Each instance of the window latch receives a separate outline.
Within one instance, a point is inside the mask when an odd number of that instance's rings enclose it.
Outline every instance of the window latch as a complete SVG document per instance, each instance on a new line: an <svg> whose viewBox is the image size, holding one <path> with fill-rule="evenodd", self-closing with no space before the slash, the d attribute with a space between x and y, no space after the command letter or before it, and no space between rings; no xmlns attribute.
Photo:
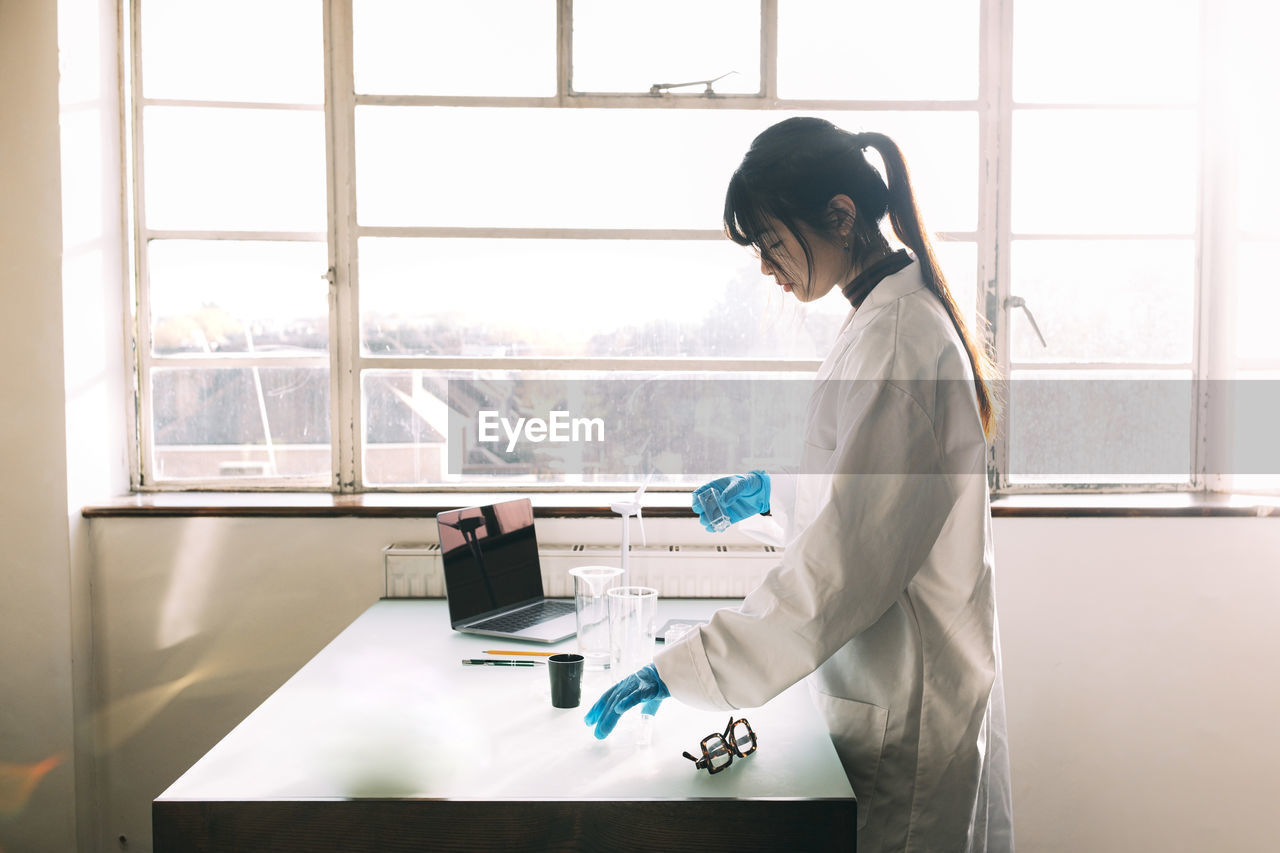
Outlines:
<svg viewBox="0 0 1280 853"><path fill-rule="evenodd" d="M703 94L710 95L718 94L713 90L713 84L726 77L738 73L735 71L730 71L717 77L706 80L700 80L681 83L656 83L651 86L649 93L652 95L669 94L671 89L681 88L698 85L706 85Z"/></svg>
<svg viewBox="0 0 1280 853"><path fill-rule="evenodd" d="M1031 311L1027 305L1023 297L1017 296L1008 296L1003 304L1006 311L1011 308L1021 308L1026 315L1033 329L1040 341L1043 347L1047 348L1047 343Z"/></svg>
<svg viewBox="0 0 1280 853"><path fill-rule="evenodd" d="M323 280L326 280L331 286L336 284L336 270L334 267L330 267L319 277Z"/></svg>

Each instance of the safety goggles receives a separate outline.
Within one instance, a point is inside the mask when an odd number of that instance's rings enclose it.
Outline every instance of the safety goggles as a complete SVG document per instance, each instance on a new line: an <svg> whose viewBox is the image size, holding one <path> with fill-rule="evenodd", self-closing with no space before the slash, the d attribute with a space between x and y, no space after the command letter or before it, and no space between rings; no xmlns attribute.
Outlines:
<svg viewBox="0 0 1280 853"><path fill-rule="evenodd" d="M758 749L757 737L746 718L735 719L731 718L723 733L713 733L703 738L700 745L702 754L701 759L688 752L683 752L684 757L695 762L695 769L707 769L710 774L715 774L728 767L735 756L744 758Z"/></svg>

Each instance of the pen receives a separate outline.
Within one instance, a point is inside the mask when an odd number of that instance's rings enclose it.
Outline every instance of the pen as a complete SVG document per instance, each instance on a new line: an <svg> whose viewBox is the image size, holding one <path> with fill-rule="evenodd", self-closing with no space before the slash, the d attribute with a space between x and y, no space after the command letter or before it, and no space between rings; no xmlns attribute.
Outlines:
<svg viewBox="0 0 1280 853"><path fill-rule="evenodd" d="M507 666L530 667L546 663L541 661L527 661L505 660L483 659L462 659L462 665L469 665Z"/></svg>
<svg viewBox="0 0 1280 853"><path fill-rule="evenodd" d="M484 650L483 653L488 654L516 655L527 656L551 656L560 653L553 651L537 651L515 650Z"/></svg>

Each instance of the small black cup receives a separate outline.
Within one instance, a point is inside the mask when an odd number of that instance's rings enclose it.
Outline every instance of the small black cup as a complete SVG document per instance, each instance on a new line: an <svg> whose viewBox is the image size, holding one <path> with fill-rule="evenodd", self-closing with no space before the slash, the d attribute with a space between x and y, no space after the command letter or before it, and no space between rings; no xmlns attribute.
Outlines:
<svg viewBox="0 0 1280 853"><path fill-rule="evenodd" d="M579 706L581 695L581 681L584 665L584 657L579 654L555 654L548 658L548 668L550 680L551 700L553 707L562 708L574 708Z"/></svg>

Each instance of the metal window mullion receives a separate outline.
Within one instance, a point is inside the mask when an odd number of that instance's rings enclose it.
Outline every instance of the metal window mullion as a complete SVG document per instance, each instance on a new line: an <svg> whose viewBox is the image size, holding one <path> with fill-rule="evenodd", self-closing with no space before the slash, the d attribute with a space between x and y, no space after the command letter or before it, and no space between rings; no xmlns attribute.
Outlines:
<svg viewBox="0 0 1280 853"><path fill-rule="evenodd" d="M142 107L186 107L221 109L243 109L283 111L323 111L324 104L308 104L280 102L231 101L192 99L158 99L148 98L139 100Z"/></svg>
<svg viewBox="0 0 1280 853"><path fill-rule="evenodd" d="M761 80L760 93L766 102L775 102L778 97L778 5L777 0L761 0L760 22L761 26L761 43L760 50Z"/></svg>
<svg viewBox="0 0 1280 853"><path fill-rule="evenodd" d="M575 93L563 97L401 95L382 95L362 94L355 97L356 106L480 107L501 108L555 108L564 107L590 109L730 109L785 111L898 111L917 112L972 111L978 107L975 100L919 100L777 99L768 99L756 94L740 94L709 95L701 94Z"/></svg>
<svg viewBox="0 0 1280 853"><path fill-rule="evenodd" d="M361 481L360 450L360 386L356 363L359 351L355 166L353 20L351 0L326 0L325 15L326 69L325 73L328 180L329 262L330 298L331 444L333 464L333 487L340 492L356 491Z"/></svg>
<svg viewBox="0 0 1280 853"><path fill-rule="evenodd" d="M162 355L148 354L147 361L149 369L166 368L211 369L284 368L326 367L329 363L329 357L325 355L306 356L258 355L243 353L229 353L214 355Z"/></svg>
<svg viewBox="0 0 1280 853"><path fill-rule="evenodd" d="M981 196L979 206L979 313L986 320L985 341L1001 377L1008 377L1010 366L1008 319L1002 307L1010 291L1009 255L1011 242L1010 208L1011 196L1009 187L1012 116L1012 62L1013 0L984 0L980 12L980 97L979 104ZM999 411L998 429L989 450L990 484L994 492L1007 488L1009 454L1008 399L999 401L1006 405Z"/></svg>
<svg viewBox="0 0 1280 853"><path fill-rule="evenodd" d="M1134 233L1019 233L1010 235L1012 240L1023 241L1162 241L1191 240L1197 237L1196 232L1179 233L1161 232L1148 234Z"/></svg>
<svg viewBox="0 0 1280 853"><path fill-rule="evenodd" d="M136 411L138 444L135 488L143 488L155 480L152 468L154 442L153 427L153 405L151 387L151 318L149 280L148 247L144 236L146 232L143 124L142 120L141 15L141 0L130 0L130 11L131 67L130 85L131 121L133 132L133 213L135 236L133 243L136 296L136 312L133 330L133 351L129 358L137 367Z"/></svg>
<svg viewBox="0 0 1280 853"><path fill-rule="evenodd" d="M521 239L600 240L658 240L718 242L728 240L722 230L704 229L585 228L434 226L357 226L356 231L358 237ZM970 231L938 231L932 233L937 240L944 242L972 242L978 239L978 233Z"/></svg>
<svg viewBox="0 0 1280 853"><path fill-rule="evenodd" d="M168 229L155 230L147 229L141 233L144 240L198 240L221 241L260 241L283 242L323 242L329 237L325 232L208 230Z"/></svg>
<svg viewBox="0 0 1280 853"><path fill-rule="evenodd" d="M1003 495L1064 495L1088 493L1123 494L1184 493L1188 490L1189 479L1171 482L1113 483L1104 481L1077 483L1023 482L1006 483L1002 488Z"/></svg>
<svg viewBox="0 0 1280 853"><path fill-rule="evenodd" d="M128 366L126 401L122 401L125 410L130 489L137 490L141 484L141 443L139 410L142 386L139 373L136 286L137 256L140 231L135 222L139 199L133 183L137 172L134 160L137 131L134 122L134 82L137 77L135 62L135 33L133 28L134 12L132 3L121 3L116 6L117 25L121 43L117 57L119 109L121 141L120 157L122 204L120 212L122 231L126 243L121 260L122 305L127 307L121 318L124 350L121 363Z"/></svg>
<svg viewBox="0 0 1280 853"><path fill-rule="evenodd" d="M318 484L315 479L270 477L254 477L250 479L237 480L231 485L224 479L177 479L151 485L146 491L157 493L170 493L200 491L233 491L237 493L272 492L279 492L286 489L290 492L309 492L332 494L332 486L327 484Z"/></svg>
<svg viewBox="0 0 1280 853"><path fill-rule="evenodd" d="M566 106L572 90L572 0L557 0L556 13L556 95L551 99L537 99L542 101L549 100L553 101L555 106Z"/></svg>
<svg viewBox="0 0 1280 853"><path fill-rule="evenodd" d="M1198 489L1216 491L1230 487L1231 477L1213 472L1212 467L1232 438L1230 417L1224 396L1213 394L1215 382L1233 377L1235 370L1235 242L1238 225L1235 202L1238 177L1234 155L1237 148L1237 116L1231 111L1230 82L1225 69L1235 46L1231 44L1226 10L1230 5L1204 3L1200 8L1201 40L1199 143L1198 231L1193 350L1196 378L1200 380L1193 422L1193 482Z"/></svg>
<svg viewBox="0 0 1280 853"><path fill-rule="evenodd" d="M1011 105L1019 111L1035 111L1040 110L1063 111L1077 110L1086 111L1161 111L1194 110L1198 105L1192 102L1179 102L1101 103L1069 102L1056 103L1048 102L1018 102Z"/></svg>
<svg viewBox="0 0 1280 853"><path fill-rule="evenodd" d="M1094 371L1183 371L1192 372L1195 366L1191 363L1126 362L1011 362L1010 371L1028 372L1069 371L1073 372Z"/></svg>
<svg viewBox="0 0 1280 853"><path fill-rule="evenodd" d="M360 226L356 229L358 236L377 237L483 238L488 239L591 239L626 240L726 240L723 230L701 229L578 228L429 226Z"/></svg>

